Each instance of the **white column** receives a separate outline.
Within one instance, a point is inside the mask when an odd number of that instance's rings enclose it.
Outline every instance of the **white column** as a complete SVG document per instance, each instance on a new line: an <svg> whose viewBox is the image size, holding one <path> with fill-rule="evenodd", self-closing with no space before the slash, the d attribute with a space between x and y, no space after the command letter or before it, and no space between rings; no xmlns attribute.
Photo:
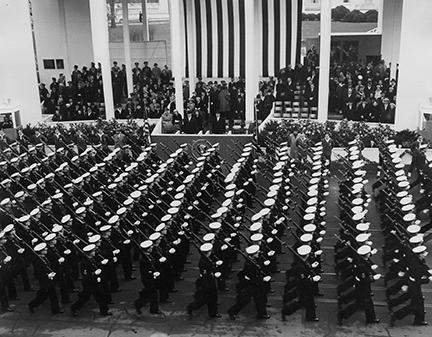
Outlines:
<svg viewBox="0 0 432 337"><path fill-rule="evenodd" d="M196 69L196 37L195 14L195 6L192 0L188 0L188 9L186 14L187 16L188 28L188 47L189 69L189 79L188 77L190 96L195 90L197 80Z"/></svg>
<svg viewBox="0 0 432 337"><path fill-rule="evenodd" d="M421 104L429 105L429 98L432 97L432 62L429 61L432 54L432 35L430 32L431 23L430 19L432 11L432 1L428 0L417 0L414 5L411 1L404 0L403 4L401 34L399 65L399 72L396 107L395 122L395 128L399 130L404 129L415 129L420 126L419 119L419 108Z"/></svg>
<svg viewBox="0 0 432 337"><path fill-rule="evenodd" d="M378 13L377 28L378 32L382 34L383 20L383 14L384 4L384 0L377 0L378 5L377 7Z"/></svg>
<svg viewBox="0 0 432 337"><path fill-rule="evenodd" d="M100 61L102 69L104 99L106 115L107 120L114 118L114 106L112 84L110 60L109 47L108 25L107 18L107 5L106 0L89 0L91 28L92 39L94 60L96 64Z"/></svg>
<svg viewBox="0 0 432 337"><path fill-rule="evenodd" d="M258 86L259 78L259 71L257 63L258 57L258 53L256 48L257 40L257 32L258 26L254 23L257 22L256 16L260 14L255 12L255 0L248 0L244 2L245 4L245 49L246 53L245 64L245 98L246 102L245 107L245 118L247 122L254 122L254 99L258 93L259 85Z"/></svg>
<svg viewBox="0 0 432 337"><path fill-rule="evenodd" d="M170 16L170 25L171 47L171 63L172 71L175 83L176 108L183 117L184 112L183 105L183 80L184 68L182 36L181 35L183 31L181 24L182 20L181 19L180 0L169 0Z"/></svg>
<svg viewBox="0 0 432 337"><path fill-rule="evenodd" d="M122 0L123 25L123 29L124 51L126 71L127 91L127 96L128 98L133 91L133 85L132 66L131 59L130 42L129 23L128 0Z"/></svg>
<svg viewBox="0 0 432 337"><path fill-rule="evenodd" d="M147 14L147 0L141 0L142 4L142 15L143 33L143 40L145 41L149 41L149 28Z"/></svg>
<svg viewBox="0 0 432 337"><path fill-rule="evenodd" d="M401 36L401 30L402 10L403 0L383 0L382 21L382 30L381 51L382 59L386 61L386 64L390 64L391 78L395 78L396 76L397 65L399 61L399 57Z"/></svg>
<svg viewBox="0 0 432 337"><path fill-rule="evenodd" d="M318 121L323 122L328 119L329 84L330 68L330 58L331 36L331 0L321 0L320 34L319 71L319 86L318 109Z"/></svg>
<svg viewBox="0 0 432 337"><path fill-rule="evenodd" d="M19 105L20 109L21 124L25 126L27 124L35 124L41 121L42 117L39 97L38 84L36 70L36 64L31 25L29 5L28 0L2 0L0 3L0 11L1 15L0 26L0 72L1 76L0 85L0 107L5 102L10 101L10 105L14 106Z"/></svg>

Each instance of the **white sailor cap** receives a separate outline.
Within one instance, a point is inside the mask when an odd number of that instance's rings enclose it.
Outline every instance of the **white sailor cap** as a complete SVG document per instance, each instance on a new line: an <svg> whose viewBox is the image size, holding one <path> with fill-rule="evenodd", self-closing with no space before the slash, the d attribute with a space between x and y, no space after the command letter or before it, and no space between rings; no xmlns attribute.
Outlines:
<svg viewBox="0 0 432 337"><path fill-rule="evenodd" d="M165 223L170 221L172 219L172 215L171 214L168 214L164 215L161 219L161 221Z"/></svg>
<svg viewBox="0 0 432 337"><path fill-rule="evenodd" d="M372 250L370 246L368 245L364 245L360 246L357 250L357 253L361 256L367 255L367 254L371 253L371 249Z"/></svg>
<svg viewBox="0 0 432 337"><path fill-rule="evenodd" d="M220 222L212 222L209 224L209 228L212 230L216 230L220 229L222 225L221 224Z"/></svg>
<svg viewBox="0 0 432 337"><path fill-rule="evenodd" d="M84 252L90 252L94 250L95 250L96 247L95 244L90 244L86 246L83 249Z"/></svg>
<svg viewBox="0 0 432 337"><path fill-rule="evenodd" d="M213 245L212 244L207 242L207 243L202 244L200 247L200 251L206 253L204 252L209 252L213 249Z"/></svg>
<svg viewBox="0 0 432 337"><path fill-rule="evenodd" d="M271 198L269 198L264 201L264 205L267 207L271 207L275 204L275 200Z"/></svg>
<svg viewBox="0 0 432 337"><path fill-rule="evenodd" d="M119 217L118 215L114 215L108 220L108 224L112 225L113 224L117 223L119 221Z"/></svg>
<svg viewBox="0 0 432 337"><path fill-rule="evenodd" d="M406 222L411 222L416 220L416 215L413 213L409 213L407 214L403 217L403 220Z"/></svg>
<svg viewBox="0 0 432 337"><path fill-rule="evenodd" d="M112 226L110 225L106 225L102 226L99 228L100 232L105 232L111 230Z"/></svg>
<svg viewBox="0 0 432 337"><path fill-rule="evenodd" d="M54 233L58 233L63 230L63 226L56 224L55 223L52 229L53 234Z"/></svg>
<svg viewBox="0 0 432 337"><path fill-rule="evenodd" d="M246 252L248 255L252 255L257 253L258 251L259 253L259 245L251 245L246 248Z"/></svg>
<svg viewBox="0 0 432 337"><path fill-rule="evenodd" d="M420 226L413 224L415 225L409 225L407 228L407 232L411 234L415 234L419 233L419 232L421 228Z"/></svg>
<svg viewBox="0 0 432 337"><path fill-rule="evenodd" d="M313 224L305 224L307 225L303 226L303 230L306 232L314 232L316 230L316 226Z"/></svg>
<svg viewBox="0 0 432 337"><path fill-rule="evenodd" d="M311 242L313 238L313 235L309 233L306 233L300 236L300 241L306 243Z"/></svg>
<svg viewBox="0 0 432 337"><path fill-rule="evenodd" d="M412 249L412 252L416 254L419 254L425 252L427 248L425 247L427 246L421 245L419 246L417 246Z"/></svg>
<svg viewBox="0 0 432 337"><path fill-rule="evenodd" d="M75 211L77 215L79 215L83 214L86 210L86 208L84 207L79 207L79 208L75 210L77 211Z"/></svg>
<svg viewBox="0 0 432 337"><path fill-rule="evenodd" d="M146 249L150 248L153 244L154 243L150 240L146 240L142 242L141 241L140 246L141 248Z"/></svg>
<svg viewBox="0 0 432 337"><path fill-rule="evenodd" d="M207 242L212 241L215 239L215 234L213 233L208 233L203 236L203 241Z"/></svg>
<svg viewBox="0 0 432 337"><path fill-rule="evenodd" d="M149 237L149 238L151 241L155 241L159 239L161 237L161 233L159 232L156 232L152 233Z"/></svg>
<svg viewBox="0 0 432 337"><path fill-rule="evenodd" d="M12 231L13 229L14 231L14 225L12 224L8 224L3 230L4 233L6 234Z"/></svg>
<svg viewBox="0 0 432 337"><path fill-rule="evenodd" d="M34 251L36 252L40 252L45 249L46 249L47 246L45 242L43 242L38 244L34 247Z"/></svg>
<svg viewBox="0 0 432 337"><path fill-rule="evenodd" d="M263 235L260 233L254 233L256 234L252 234L250 237L251 241L253 242L257 242L262 240L263 239Z"/></svg>
<svg viewBox="0 0 432 337"><path fill-rule="evenodd" d="M415 235L409 239L409 242L413 244L421 244L423 241L423 236L422 234L418 234L416 235Z"/></svg>
<svg viewBox="0 0 432 337"><path fill-rule="evenodd" d="M68 214L64 216L63 216L61 220L62 225L63 224L69 222L71 220L71 216Z"/></svg>
<svg viewBox="0 0 432 337"><path fill-rule="evenodd" d="M99 234L95 234L95 235L90 236L88 240L90 242L88 243L94 244L100 241L101 237Z"/></svg>
<svg viewBox="0 0 432 337"><path fill-rule="evenodd" d="M305 256L311 253L312 250L310 246L308 245L303 245L297 248L297 253L301 256Z"/></svg>
<svg viewBox="0 0 432 337"><path fill-rule="evenodd" d="M369 230L370 225L368 224L370 223L360 223L356 225L356 230L361 231L359 232L364 232L368 230Z"/></svg>

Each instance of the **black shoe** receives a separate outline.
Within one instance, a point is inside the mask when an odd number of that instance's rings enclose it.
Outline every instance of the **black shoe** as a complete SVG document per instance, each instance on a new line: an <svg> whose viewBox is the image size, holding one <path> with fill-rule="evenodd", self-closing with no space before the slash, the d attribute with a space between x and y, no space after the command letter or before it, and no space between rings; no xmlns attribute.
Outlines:
<svg viewBox="0 0 432 337"><path fill-rule="evenodd" d="M223 317L219 314L215 314L214 316L210 316L210 318L219 318Z"/></svg>
<svg viewBox="0 0 432 337"><path fill-rule="evenodd" d="M263 315L257 316L257 319L269 319L271 316L268 314Z"/></svg>
<svg viewBox="0 0 432 337"><path fill-rule="evenodd" d="M151 314L159 315L162 315L164 313L160 310L154 312L150 311Z"/></svg>
<svg viewBox="0 0 432 337"><path fill-rule="evenodd" d="M5 313L8 312L15 312L13 311L15 310L10 307L5 307L7 308L3 308L2 307L1 312Z"/></svg>
<svg viewBox="0 0 432 337"><path fill-rule="evenodd" d="M118 289L111 290L112 293L117 293L122 291L122 290L118 288Z"/></svg>
<svg viewBox="0 0 432 337"><path fill-rule="evenodd" d="M28 309L30 313L34 313L35 309L34 307L29 304L28 307Z"/></svg>
<svg viewBox="0 0 432 337"><path fill-rule="evenodd" d="M186 309L187 309L187 315L191 317L192 317L193 313L193 312L190 308L188 305Z"/></svg>
<svg viewBox="0 0 432 337"><path fill-rule="evenodd" d="M135 276L131 276L124 279L127 281L134 280L137 278Z"/></svg>
<svg viewBox="0 0 432 337"><path fill-rule="evenodd" d="M321 293L319 293L315 295L318 297L322 297L325 295Z"/></svg>
<svg viewBox="0 0 432 337"><path fill-rule="evenodd" d="M370 320L372 321L367 321L366 324L375 324L380 322L380 319L374 318L376 319Z"/></svg>
<svg viewBox="0 0 432 337"><path fill-rule="evenodd" d="M185 280L184 279L184 277L180 276L176 279L179 281Z"/></svg>
<svg viewBox="0 0 432 337"><path fill-rule="evenodd" d="M63 310L59 310L51 313L54 315L58 314L62 314L65 312Z"/></svg>
<svg viewBox="0 0 432 337"><path fill-rule="evenodd" d="M17 301L21 300L21 298L17 296L18 297L10 298L11 301Z"/></svg>
<svg viewBox="0 0 432 337"><path fill-rule="evenodd" d="M108 311L106 312L101 312L100 314L103 316L110 316L114 315L110 312Z"/></svg>
<svg viewBox="0 0 432 337"><path fill-rule="evenodd" d="M77 317L78 315L78 311L71 309L71 314L73 317Z"/></svg>
<svg viewBox="0 0 432 337"><path fill-rule="evenodd" d="M424 321L420 321L422 322L415 322L414 325L417 326L427 326L428 324L428 322Z"/></svg>
<svg viewBox="0 0 432 337"><path fill-rule="evenodd" d="M26 292L33 292L36 290L34 289L30 287L31 288L27 288L23 290Z"/></svg>
<svg viewBox="0 0 432 337"><path fill-rule="evenodd" d="M135 303L137 302L134 302L134 306L137 314L140 315L142 314L141 308Z"/></svg>
<svg viewBox="0 0 432 337"><path fill-rule="evenodd" d="M318 322L319 320L318 316L317 318L316 316L315 318L309 319L306 321L313 322Z"/></svg>
<svg viewBox="0 0 432 337"><path fill-rule="evenodd" d="M234 321L237 317L237 316L231 313L227 313L229 314L229 319Z"/></svg>
<svg viewBox="0 0 432 337"><path fill-rule="evenodd" d="M176 293L179 291L175 288L174 287L173 289L169 291L172 293Z"/></svg>
<svg viewBox="0 0 432 337"><path fill-rule="evenodd" d="M164 303L173 303L173 300L169 298L168 298L163 301L160 302Z"/></svg>

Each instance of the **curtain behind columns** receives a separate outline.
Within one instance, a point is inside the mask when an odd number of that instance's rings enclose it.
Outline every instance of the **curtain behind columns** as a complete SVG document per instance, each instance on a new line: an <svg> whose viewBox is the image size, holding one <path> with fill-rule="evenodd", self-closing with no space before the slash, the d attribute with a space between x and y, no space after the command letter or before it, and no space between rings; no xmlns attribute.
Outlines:
<svg viewBox="0 0 432 337"><path fill-rule="evenodd" d="M182 0L181 5L185 14L183 20L183 34L186 38L185 53L185 75L189 78L189 70L193 66L189 63L195 58L196 77L245 77L245 69L245 22L245 0ZM293 66L300 61L302 0L258 0L258 9L260 13L257 41L256 43L259 63L260 77L275 76L279 70L289 65ZM190 57L188 47L193 37L196 48L194 58ZM188 10L193 13L193 21L186 20Z"/></svg>

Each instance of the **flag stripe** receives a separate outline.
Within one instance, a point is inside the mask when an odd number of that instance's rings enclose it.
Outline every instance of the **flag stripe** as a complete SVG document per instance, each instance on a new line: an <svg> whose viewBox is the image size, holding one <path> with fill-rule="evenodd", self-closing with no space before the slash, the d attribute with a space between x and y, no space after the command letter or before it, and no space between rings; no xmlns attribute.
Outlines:
<svg viewBox="0 0 432 337"><path fill-rule="evenodd" d="M291 47L292 29L291 22L292 22L291 18L292 4L292 0L287 0L286 2L285 0L286 8L286 58L286 66L291 65Z"/></svg>
<svg viewBox="0 0 432 337"><path fill-rule="evenodd" d="M213 57L212 59L213 54L213 50L212 31L212 19L211 4L211 0L206 0L206 14L207 36L207 77L212 77L213 72L212 71Z"/></svg>
<svg viewBox="0 0 432 337"><path fill-rule="evenodd" d="M298 0L292 0L291 22L291 60L293 68L294 68L296 59L296 51L297 43L296 45L297 29L298 25L297 24L297 16L298 4Z"/></svg>
<svg viewBox="0 0 432 337"><path fill-rule="evenodd" d="M220 47L218 44L218 21L216 0L211 0L211 4L210 9L211 7L212 21L212 40L213 46L212 51L213 55L212 62L212 73L213 77L219 77L218 72L218 50Z"/></svg>
<svg viewBox="0 0 432 337"><path fill-rule="evenodd" d="M240 76L245 79L245 6L244 1L246 0L239 0L240 25Z"/></svg>
<svg viewBox="0 0 432 337"><path fill-rule="evenodd" d="M207 22L206 15L207 17L206 6L206 1L199 1L200 3L200 10L201 8L200 17L201 27L202 31L201 36L201 49L202 47L201 54L201 76L206 78L207 74L207 62L208 62L207 58L208 54L207 49L208 48L207 41L207 33L208 35L207 26Z"/></svg>
<svg viewBox="0 0 432 337"><path fill-rule="evenodd" d="M196 39L195 38L196 43L195 48L196 46L196 76L201 78L202 74L202 45L201 34L202 30L201 23L201 17L200 0L195 0L195 17L196 27L195 31Z"/></svg>
<svg viewBox="0 0 432 337"><path fill-rule="evenodd" d="M297 64L300 63L301 49L301 39L302 33L301 35L302 25L302 12L303 2L302 0L298 0L297 20L297 27L296 46L296 62Z"/></svg>
<svg viewBox="0 0 432 337"><path fill-rule="evenodd" d="M280 69L280 43L281 45L280 37L281 33L280 26L280 0L274 0L274 76Z"/></svg>
<svg viewBox="0 0 432 337"><path fill-rule="evenodd" d="M262 47L263 63L262 76L267 78L268 74L268 44L269 40L268 35L268 6L267 1L269 0L262 0L262 18L263 22L262 25L263 29L262 30Z"/></svg>
<svg viewBox="0 0 432 337"><path fill-rule="evenodd" d="M286 39L286 25L287 27L286 17L285 12L286 14L286 0L279 0L280 26L280 48L279 65L280 69L285 68L286 66L286 46L287 48Z"/></svg>
<svg viewBox="0 0 432 337"><path fill-rule="evenodd" d="M275 48L275 38L274 40L275 32L275 24L274 19L275 21L274 4L274 0L267 0L268 11L267 15L269 28L268 26L268 73L269 77L274 75L274 70L275 66L274 62Z"/></svg>
<svg viewBox="0 0 432 337"><path fill-rule="evenodd" d="M217 8L217 12L218 34L218 59L217 65L218 73L218 77L223 77L223 51L224 47L223 43L224 39L223 34L223 27L222 6L222 0L216 0Z"/></svg>
<svg viewBox="0 0 432 337"><path fill-rule="evenodd" d="M257 23L258 49L257 55L258 54L257 66L259 70L259 74L262 75L263 63L263 52L259 52L263 50L263 38L262 40L263 32L263 16L261 15L262 11L262 1L258 1L257 4L257 13L256 17L258 22Z"/></svg>
<svg viewBox="0 0 432 337"><path fill-rule="evenodd" d="M221 0L222 9L223 27L223 57L222 61L223 65L223 73L222 77L228 77L229 75L229 30L228 5L228 1L233 1L231 0Z"/></svg>
<svg viewBox="0 0 432 337"><path fill-rule="evenodd" d="M185 37L185 77L189 77L189 68L188 41L188 28L187 21L188 23L187 16L187 11L186 0L183 0L184 27L185 31L184 33Z"/></svg>
<svg viewBox="0 0 432 337"><path fill-rule="evenodd" d="M234 25L235 25L234 21L233 6L233 2L238 2L235 0L233 1L229 0L227 1L228 9L227 7L228 15L229 42L228 46L229 50L228 63L228 76L230 77L234 77Z"/></svg>
<svg viewBox="0 0 432 337"><path fill-rule="evenodd" d="M239 5L239 1L232 1L228 2L233 4L233 9L234 33L234 37L233 48L234 52L233 61L233 72L232 76L239 76L240 72L240 59L241 61L240 54L240 28L241 22L240 24Z"/></svg>

